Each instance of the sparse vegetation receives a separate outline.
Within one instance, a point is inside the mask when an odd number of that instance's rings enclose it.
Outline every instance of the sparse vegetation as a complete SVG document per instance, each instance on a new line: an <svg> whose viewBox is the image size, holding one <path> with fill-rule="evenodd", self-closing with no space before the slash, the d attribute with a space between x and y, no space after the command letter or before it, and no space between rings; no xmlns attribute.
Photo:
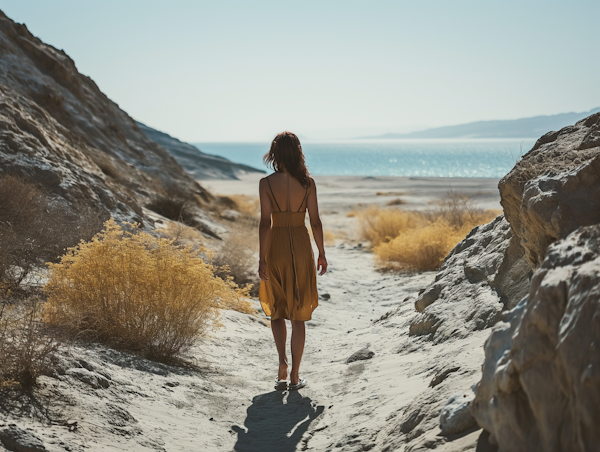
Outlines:
<svg viewBox="0 0 600 452"><path fill-rule="evenodd" d="M468 197L451 191L449 195L437 208L425 211L406 211L395 208L381 208L372 206L358 213L362 239L370 241L373 246L373 250L382 265L414 270L433 270L439 268L444 258L457 243L464 238L473 227L490 221L497 216L498 211L485 211L474 206Z"/></svg>
<svg viewBox="0 0 600 452"><path fill-rule="evenodd" d="M0 364L0 387L18 384L26 388L33 386L39 376L47 371L51 365L51 358L58 346L59 342L44 331L42 320L43 304L40 298L36 296L31 296L17 304L9 304L7 300L0 300ZM10 295L9 291L4 293Z"/></svg>
<svg viewBox="0 0 600 452"><path fill-rule="evenodd" d="M2 202L0 206L0 284L14 292L23 289L22 283L28 280L37 268L43 267L45 261L54 261L63 253L64 249L75 244L81 239L89 239L100 229L101 223L95 215L85 209L75 215L51 200L42 190L18 177L5 174L0 180L0 198Z"/></svg>
<svg viewBox="0 0 600 452"><path fill-rule="evenodd" d="M174 184L165 186L164 191L165 194L157 197L145 206L150 210L170 220L181 222L187 225L194 225L194 220L193 215L190 211L190 206L192 199L191 194Z"/></svg>
<svg viewBox="0 0 600 452"><path fill-rule="evenodd" d="M156 237L140 231L130 224L131 232L125 231L111 219L105 223L105 229L89 242L83 242L68 251L57 264L49 264L50 276L45 288L48 298L45 318L51 324L61 326L76 337L85 337L101 341L115 347L138 352L157 360L170 361L181 356L205 334L217 318L218 308L243 303L246 291L240 289L230 280L215 276L216 268L201 257L204 250L195 250L190 246L178 246L171 240Z"/></svg>
<svg viewBox="0 0 600 452"><path fill-rule="evenodd" d="M230 233L225 236L222 244L215 254L213 262L218 268L217 275L224 278L231 277L233 281L241 287L249 286L251 296L258 296L259 281L256 273L258 260L258 238L257 229L258 225L257 220L250 219L246 217L242 217L229 225Z"/></svg>

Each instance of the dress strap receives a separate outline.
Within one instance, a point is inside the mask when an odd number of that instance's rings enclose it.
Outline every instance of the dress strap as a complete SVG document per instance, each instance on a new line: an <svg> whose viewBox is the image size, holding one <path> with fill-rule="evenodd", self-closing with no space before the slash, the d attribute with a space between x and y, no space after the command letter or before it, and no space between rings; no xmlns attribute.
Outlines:
<svg viewBox="0 0 600 452"><path fill-rule="evenodd" d="M305 195L299 208L297 212L300 212L300 210L304 204L307 198L309 189L310 187L310 181L309 179L308 187L306 189Z"/></svg>
<svg viewBox="0 0 600 452"><path fill-rule="evenodd" d="M277 207L280 213L281 211L281 209L278 204L273 191L268 177L266 177L266 179L268 183L269 188L271 192L273 200L274 200Z"/></svg>

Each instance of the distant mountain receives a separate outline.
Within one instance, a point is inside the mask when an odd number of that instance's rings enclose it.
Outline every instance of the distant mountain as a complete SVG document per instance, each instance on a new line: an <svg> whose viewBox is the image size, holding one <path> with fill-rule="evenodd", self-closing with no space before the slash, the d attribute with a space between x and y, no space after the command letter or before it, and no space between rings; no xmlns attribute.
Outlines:
<svg viewBox="0 0 600 452"><path fill-rule="evenodd" d="M522 138L532 137L536 138L549 132L559 130L595 113L600 111L600 107L587 112L577 113L572 112L546 116L539 116L510 120L501 120L481 121L458 125L433 128L421 131L404 134L391 133L364 138L390 139L399 138Z"/></svg>
<svg viewBox="0 0 600 452"><path fill-rule="evenodd" d="M194 146L174 138L167 134L151 128L137 121L138 128L150 139L168 150L183 169L195 179L237 179L237 175L249 172L264 173L265 171L241 164L235 163L223 157L208 154L204 153Z"/></svg>

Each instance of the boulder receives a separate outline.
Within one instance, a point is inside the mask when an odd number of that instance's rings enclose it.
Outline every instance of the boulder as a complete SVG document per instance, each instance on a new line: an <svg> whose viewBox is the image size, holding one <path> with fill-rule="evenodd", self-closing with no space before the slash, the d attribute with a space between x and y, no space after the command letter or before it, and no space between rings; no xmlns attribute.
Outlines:
<svg viewBox="0 0 600 452"><path fill-rule="evenodd" d="M532 268L537 268L544 259L548 246L555 241L566 237L578 227L600 223L600 113L597 113L557 132L551 132L541 137L534 146L499 183L502 204L506 218L524 250L524 257Z"/></svg>
<svg viewBox="0 0 600 452"><path fill-rule="evenodd" d="M427 335L437 343L453 338L466 336L472 331L479 330L492 326L499 320L502 310L515 304L528 290L530 269L528 265L523 259L523 251L518 242L514 240L510 226L502 215L488 224L476 227L447 256L434 281L416 300L415 307L420 314L411 321L409 333L413 335Z"/></svg>
<svg viewBox="0 0 600 452"><path fill-rule="evenodd" d="M25 430L20 428L13 424L11 424L6 428L0 429L0 441L9 451L20 452L46 452L46 448L42 440L29 429Z"/></svg>
<svg viewBox="0 0 600 452"><path fill-rule="evenodd" d="M471 413L471 404L475 395L470 391L463 394L455 394L450 397L440 412L440 427L442 435L450 435L463 432L477 425L475 420Z"/></svg>
<svg viewBox="0 0 600 452"><path fill-rule="evenodd" d="M500 452L541 451L568 451L578 452L598 450L600 442L600 341L600 225L578 228L566 238L549 246L540 267L533 276L528 297L522 300L517 307L505 314L502 322L497 325L485 345L485 359L482 379L478 385L472 407L472 413L479 424L488 431L499 446Z"/></svg>

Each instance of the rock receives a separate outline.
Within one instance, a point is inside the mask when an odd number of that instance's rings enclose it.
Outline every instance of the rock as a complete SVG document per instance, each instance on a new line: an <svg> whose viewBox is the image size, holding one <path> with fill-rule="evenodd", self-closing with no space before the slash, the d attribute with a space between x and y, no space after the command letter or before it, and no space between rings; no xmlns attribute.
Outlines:
<svg viewBox="0 0 600 452"><path fill-rule="evenodd" d="M551 132L540 138L534 146L499 183L501 202L507 219L510 223L514 234L524 249L526 260L532 268L537 268L543 260L549 245L555 241L566 237L578 227L600 223L600 113L597 113L557 132Z"/></svg>
<svg viewBox="0 0 600 452"><path fill-rule="evenodd" d="M523 251L513 237L510 226L502 215L489 224L476 227L450 253L446 258L436 277L435 282L421 293L415 303L415 308L421 313L411 321L409 332L412 335L428 335L436 344L452 338L465 337L472 331L479 330L493 326L499 320L503 308L514 305L526 292L528 287L529 266L523 259Z"/></svg>
<svg viewBox="0 0 600 452"><path fill-rule="evenodd" d="M238 211L228 209L224 210L220 213L221 218L222 218L229 221L233 221L237 220L240 216L241 215Z"/></svg>
<svg viewBox="0 0 600 452"><path fill-rule="evenodd" d="M0 440L4 446L10 451L19 452L46 452L46 448L42 440L31 431L22 429L13 424L8 427L9 428L0 429Z"/></svg>
<svg viewBox="0 0 600 452"><path fill-rule="evenodd" d="M374 352L369 350L367 346L364 348L359 350L351 355L346 361L347 364L358 361L371 359L375 354Z"/></svg>
<svg viewBox="0 0 600 452"><path fill-rule="evenodd" d="M109 379L104 376L99 374L95 372L90 371L84 368L77 368L73 369L69 369L66 374L74 377L80 381L84 383L89 385L95 389L103 388L105 389L109 387L111 383Z"/></svg>
<svg viewBox="0 0 600 452"><path fill-rule="evenodd" d="M533 277L529 294L495 327L485 346L485 359L482 378L477 388L472 412L478 423L489 432L498 444L500 451L523 452L532 450L547 451L567 450L577 452L597 450L600 439L600 336L600 224L578 229L566 238L549 246L544 260Z"/></svg>
<svg viewBox="0 0 600 452"><path fill-rule="evenodd" d="M472 392L462 394L455 394L450 397L440 412L440 425L441 433L446 436L463 432L477 425L475 418L471 415L471 406L474 396Z"/></svg>
<svg viewBox="0 0 600 452"><path fill-rule="evenodd" d="M320 294L320 297L325 300L329 300L331 297L331 295L327 293L323 293L325 294Z"/></svg>
<svg viewBox="0 0 600 452"><path fill-rule="evenodd" d="M459 368L461 367L451 367L453 368L446 369L440 373L435 376L431 381L429 385L429 387L434 387L440 384L452 373L456 372L461 369Z"/></svg>

